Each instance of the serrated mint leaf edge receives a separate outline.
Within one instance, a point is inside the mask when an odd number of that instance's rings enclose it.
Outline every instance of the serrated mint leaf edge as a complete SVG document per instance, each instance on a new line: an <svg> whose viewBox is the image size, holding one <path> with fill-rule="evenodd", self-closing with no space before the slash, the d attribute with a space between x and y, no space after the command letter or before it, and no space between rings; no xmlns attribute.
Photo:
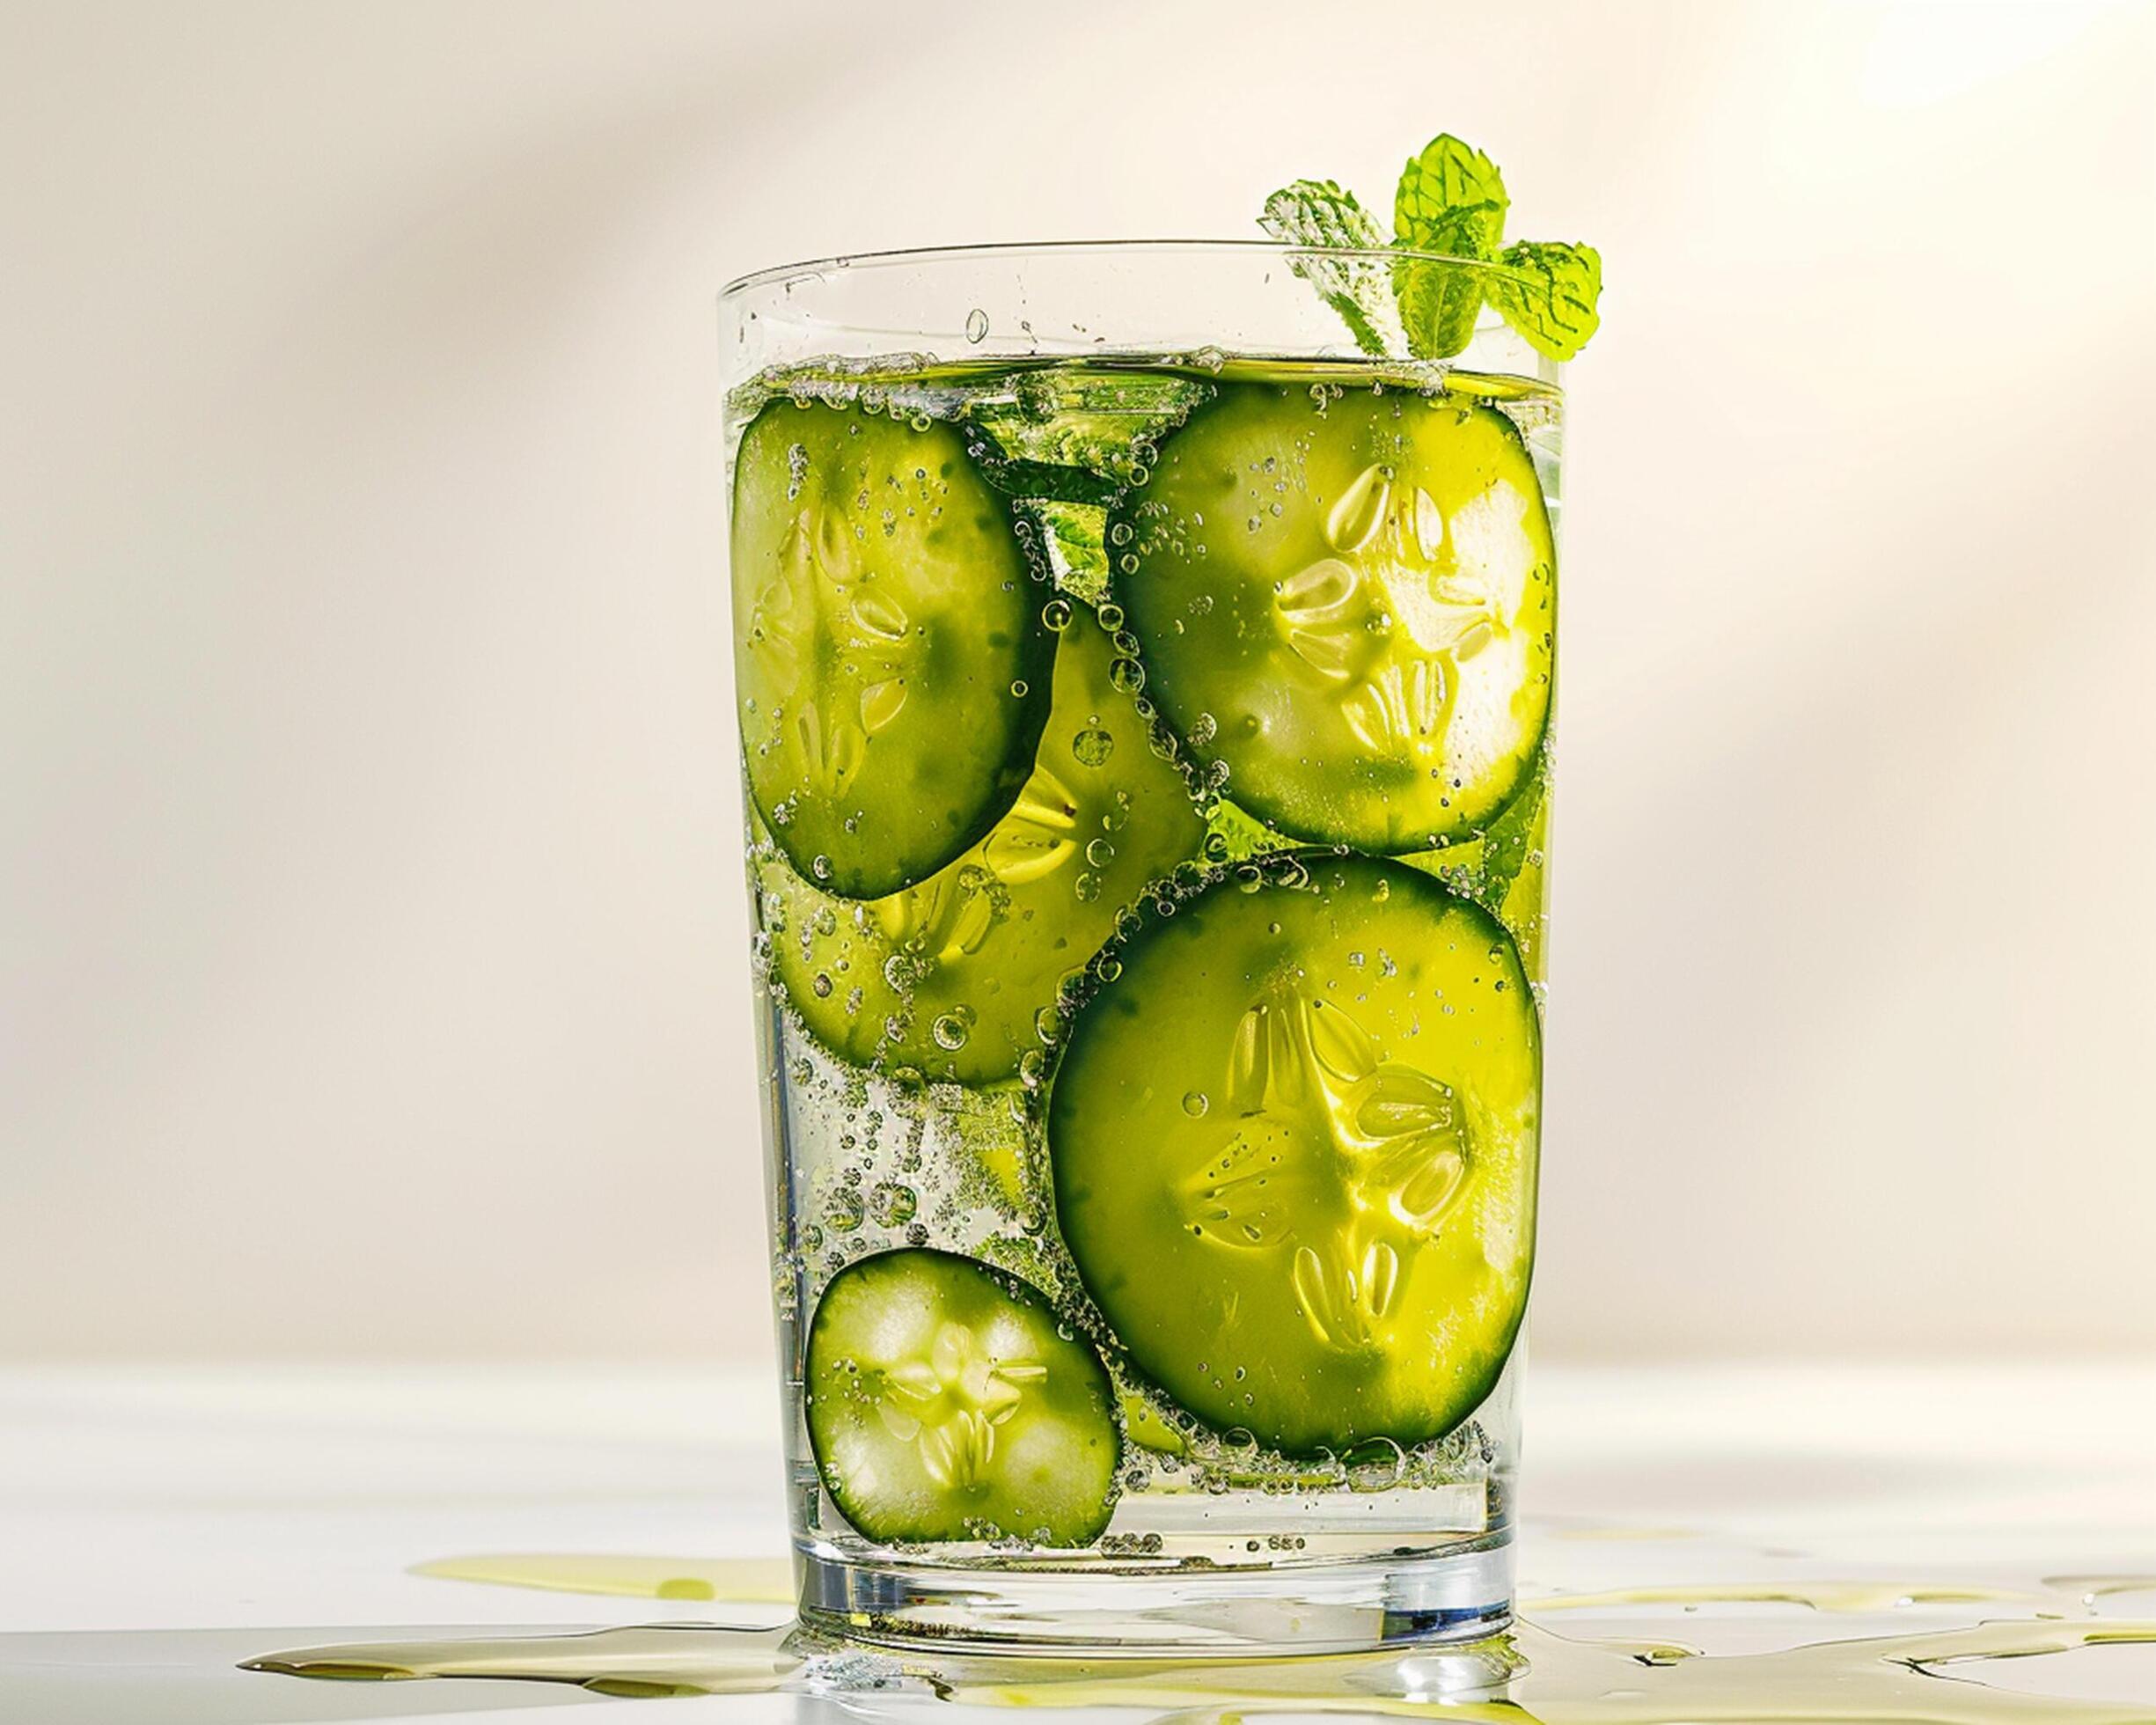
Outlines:
<svg viewBox="0 0 2156 1725"><path fill-rule="evenodd" d="M1488 298L1512 327L1538 352L1557 363L1566 363L1581 352L1600 327L1598 304L1602 283L1602 260L1595 247L1580 243L1521 241L1505 248L1500 259L1502 273L1493 274ZM1550 259L1581 262L1588 280L1584 294L1551 265Z"/></svg>

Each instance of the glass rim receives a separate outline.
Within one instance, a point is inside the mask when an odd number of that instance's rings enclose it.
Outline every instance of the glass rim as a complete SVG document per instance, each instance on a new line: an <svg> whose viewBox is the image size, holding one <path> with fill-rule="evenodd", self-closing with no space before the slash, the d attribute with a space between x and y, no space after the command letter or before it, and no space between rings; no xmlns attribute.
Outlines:
<svg viewBox="0 0 2156 1725"><path fill-rule="evenodd" d="M1387 264L1404 260L1476 271L1489 276L1534 285L1531 278L1503 263L1414 248L1387 246L1359 247L1302 245L1265 239L1190 239L1139 238L971 243L842 253L763 268L731 279L718 290L722 305L757 290L825 276L841 271L1026 256L1116 255L1170 256L1215 254L1232 256L1271 255L1291 266L1300 260L1320 260L1354 263Z"/></svg>

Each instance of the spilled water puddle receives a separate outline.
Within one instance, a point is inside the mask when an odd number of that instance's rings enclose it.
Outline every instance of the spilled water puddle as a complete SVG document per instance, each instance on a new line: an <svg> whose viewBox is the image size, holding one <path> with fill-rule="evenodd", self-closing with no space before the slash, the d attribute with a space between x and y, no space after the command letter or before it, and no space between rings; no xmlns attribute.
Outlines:
<svg viewBox="0 0 2156 1725"><path fill-rule="evenodd" d="M1137 1708L1196 1725L1232 1725L1248 1714L1356 1714L1502 1721L1524 1725L1762 1725L1762 1721L1865 1721L1866 1725L1993 1725L2040 1721L2065 1725L2156 1725L2156 1706L2094 1699L2113 1670L2087 1650L2134 1648L2139 1674L2156 1650L2156 1621L2091 1615L2099 1599L2156 1586L2150 1576L2053 1576L2037 1590L1865 1581L1676 1586L1526 1597L1523 1619L1507 1633L1470 1644L1357 1655L1177 1661L906 1653L847 1644L788 1626L757 1629L677 1623L580 1633L332 1646L272 1653L246 1663L250 1670L346 1680L487 1678L570 1684L608 1696L643 1697L788 1692L840 1699L850 1715L872 1720L941 1706ZM2012 1615L1995 1620L1713 1655L1685 1643L1564 1636L1536 1620L1556 1613L1657 1610L1694 1612L1764 1605L1868 1616L1952 1606ZM783 1561L502 1554L446 1560L418 1567L421 1575L576 1592L781 1605L791 1597Z"/></svg>

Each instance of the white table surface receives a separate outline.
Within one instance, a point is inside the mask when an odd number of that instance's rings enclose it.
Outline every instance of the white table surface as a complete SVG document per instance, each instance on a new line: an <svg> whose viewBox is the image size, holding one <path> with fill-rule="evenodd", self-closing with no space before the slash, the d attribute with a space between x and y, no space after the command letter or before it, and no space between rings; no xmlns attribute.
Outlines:
<svg viewBox="0 0 2156 1725"><path fill-rule="evenodd" d="M272 1648L430 1626L466 1628L753 1619L754 1608L566 1595L413 1575L415 1562L483 1551L760 1556L783 1550L774 1392L761 1374L472 1367L419 1369L18 1369L0 1375L0 1713L4 1725L492 1717L503 1707L650 1707L557 1686L500 1683L325 1685L235 1671L236 1660ZM1805 1575L2027 1586L2043 1575L2156 1572L2156 1362L2085 1364L1534 1369L1529 1378L1522 1594ZM796 1718L781 1697L674 1700L663 1717ZM2156 1657L2106 1665L2107 1695L2156 1700ZM2156 1589L2132 1603L2156 1617Z"/></svg>

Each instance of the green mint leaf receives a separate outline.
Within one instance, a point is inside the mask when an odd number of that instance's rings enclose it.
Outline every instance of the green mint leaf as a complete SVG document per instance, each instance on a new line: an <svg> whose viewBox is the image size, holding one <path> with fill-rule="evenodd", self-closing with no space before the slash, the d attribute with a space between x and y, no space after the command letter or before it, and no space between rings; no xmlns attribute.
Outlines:
<svg viewBox="0 0 2156 1725"><path fill-rule="evenodd" d="M1552 360L1562 362L1574 357L1599 327L1597 304L1602 284L1599 253L1589 246L1522 241L1505 248L1500 260L1511 275L1493 278L1488 297L1511 325L1536 349Z"/></svg>
<svg viewBox="0 0 2156 1725"><path fill-rule="evenodd" d="M1499 169L1485 155L1449 135L1440 135L1404 166L1396 194L1394 244L1400 247L1484 261L1497 258L1509 202ZM1425 358L1448 358L1463 349L1471 335L1485 290L1480 272L1404 256L1393 263L1393 286L1412 354Z"/></svg>
<svg viewBox="0 0 2156 1725"><path fill-rule="evenodd" d="M1352 194L1331 181L1299 180L1273 193L1266 201L1258 221L1265 232L1284 244L1311 247L1382 250L1385 243L1375 223ZM1343 319L1358 346L1366 353L1381 356L1388 350L1388 327L1392 323L1380 273L1370 260L1301 258L1290 264Z"/></svg>

